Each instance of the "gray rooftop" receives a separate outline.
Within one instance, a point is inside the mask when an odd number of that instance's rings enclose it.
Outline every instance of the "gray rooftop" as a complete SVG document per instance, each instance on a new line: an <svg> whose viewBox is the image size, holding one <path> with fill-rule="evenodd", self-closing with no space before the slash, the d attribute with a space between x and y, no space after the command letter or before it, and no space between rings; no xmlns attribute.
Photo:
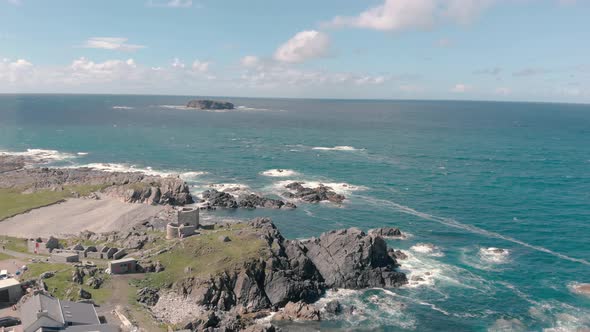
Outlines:
<svg viewBox="0 0 590 332"><path fill-rule="evenodd" d="M97 326L97 328L76 330L67 329L67 331L91 331L108 332L113 330L106 329L102 329L98 316L92 304L64 301L42 294L38 294L28 299L23 305L21 311L23 326L25 332L36 331L40 328L45 327L51 327L65 329L68 324L88 326Z"/></svg>

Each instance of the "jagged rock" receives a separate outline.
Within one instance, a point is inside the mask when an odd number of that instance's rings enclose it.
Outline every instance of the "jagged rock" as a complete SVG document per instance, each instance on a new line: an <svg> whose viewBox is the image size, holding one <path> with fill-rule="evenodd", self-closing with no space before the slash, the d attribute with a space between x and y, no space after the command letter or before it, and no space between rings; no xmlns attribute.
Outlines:
<svg viewBox="0 0 590 332"><path fill-rule="evenodd" d="M324 233L319 237L305 243L304 245L307 250L307 254L324 279L327 287L349 288L356 289L370 287L396 287L408 283L405 274L395 271L396 261L388 254L386 242L380 236L372 237L367 235L361 230L354 228L341 230Z"/></svg>
<svg viewBox="0 0 590 332"><path fill-rule="evenodd" d="M84 282L84 277L85 275L82 269L78 268L77 268L73 270L72 275L72 282L80 284L83 284Z"/></svg>
<svg viewBox="0 0 590 332"><path fill-rule="evenodd" d="M202 195L204 199L208 200L210 206L228 208L237 208L238 204L234 198L234 196L230 194L225 192L221 192L214 189L203 191Z"/></svg>
<svg viewBox="0 0 590 332"><path fill-rule="evenodd" d="M160 290L152 288L146 287L137 291L137 294L136 299L139 303L143 303L149 306L153 306L158 302L159 298L159 291Z"/></svg>
<svg viewBox="0 0 590 332"><path fill-rule="evenodd" d="M147 235L133 235L120 242L122 247L128 249L142 249L146 242L147 243L149 239Z"/></svg>
<svg viewBox="0 0 590 332"><path fill-rule="evenodd" d="M82 299L90 299L92 298L92 294L82 288L79 288L78 293L78 297Z"/></svg>
<svg viewBox="0 0 590 332"><path fill-rule="evenodd" d="M284 201L259 196L255 194L248 194L246 195L240 195L238 199L239 201L239 207L248 208L255 208L259 207L279 209L285 205Z"/></svg>
<svg viewBox="0 0 590 332"><path fill-rule="evenodd" d="M48 271L43 273L38 277L41 279L47 279L52 277L56 274L55 273L54 271Z"/></svg>
<svg viewBox="0 0 590 332"><path fill-rule="evenodd" d="M288 302L283 309L283 311L277 313L273 318L273 320L303 320L320 321L320 311L312 305L301 302L293 303L295 302Z"/></svg>
<svg viewBox="0 0 590 332"><path fill-rule="evenodd" d="M393 258L397 260L404 260L408 258L408 257L405 253L400 250L395 250L392 248L388 248L388 254Z"/></svg>
<svg viewBox="0 0 590 332"><path fill-rule="evenodd" d="M164 265L159 261L157 261L154 267L154 272L157 273L164 271L165 269Z"/></svg>
<svg viewBox="0 0 590 332"><path fill-rule="evenodd" d="M317 203L323 201L329 201L333 203L340 204L345 200L345 196L336 193L333 189L322 184L315 188L304 187L302 182L293 182L286 185L286 188L295 191L293 192L287 192L283 194L289 198L297 198L310 203Z"/></svg>
<svg viewBox="0 0 590 332"><path fill-rule="evenodd" d="M198 317L189 323L183 328L188 329L195 331L209 331L210 328L214 328L219 327L220 319L214 312L210 311L205 314Z"/></svg>
<svg viewBox="0 0 590 332"><path fill-rule="evenodd" d="M222 235L218 237L218 240L221 242L229 242L231 241L229 237L227 236Z"/></svg>
<svg viewBox="0 0 590 332"><path fill-rule="evenodd" d="M372 236L389 237L399 237L403 236L399 228L389 227L382 227L384 228L369 229L368 234Z"/></svg>
<svg viewBox="0 0 590 332"><path fill-rule="evenodd" d="M104 281L103 278L99 277L90 277L86 282L86 284L94 289L96 289L100 288Z"/></svg>
<svg viewBox="0 0 590 332"><path fill-rule="evenodd" d="M325 308L326 312L333 314L340 314L342 311L342 307L341 303L337 300L333 300L327 303Z"/></svg>
<svg viewBox="0 0 590 332"><path fill-rule="evenodd" d="M234 109L234 105L233 104L229 102L225 102L209 100L192 100L187 103L187 107L190 108L194 108L204 110L229 110Z"/></svg>

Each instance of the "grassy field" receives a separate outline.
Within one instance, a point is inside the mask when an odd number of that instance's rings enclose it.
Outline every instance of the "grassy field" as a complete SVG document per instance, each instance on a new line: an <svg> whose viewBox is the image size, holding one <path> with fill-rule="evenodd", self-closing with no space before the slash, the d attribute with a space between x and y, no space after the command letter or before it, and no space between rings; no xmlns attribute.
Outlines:
<svg viewBox="0 0 590 332"><path fill-rule="evenodd" d="M33 263L26 266L29 268L24 275L25 279L35 278L45 272L51 271L56 272L54 276L50 278L44 279L47 286L48 290L52 295L61 299L66 299L74 301L79 300L78 295L78 291L80 287L92 294L92 299L98 304L106 303L112 295L112 290L109 284L110 282L110 275L101 275L101 277L105 278L105 281L101 288L95 289L85 285L80 285L76 283L72 282L72 273L74 269L73 265L57 263ZM89 277L87 276L83 279L86 281ZM68 296L68 290L70 295Z"/></svg>
<svg viewBox="0 0 590 332"><path fill-rule="evenodd" d="M72 197L74 192L82 196L86 196L92 192L103 189L106 185L77 185L73 186L64 186L64 190L59 191L43 190L32 193L23 193L24 188L0 188L0 221L9 217L29 211L33 209L49 205L54 204L68 198Z"/></svg>
<svg viewBox="0 0 590 332"><path fill-rule="evenodd" d="M11 250L16 252L27 253L28 253L27 242L26 244L26 239L23 239L14 237L4 236L0 236L0 245L4 245L7 250Z"/></svg>
<svg viewBox="0 0 590 332"><path fill-rule="evenodd" d="M3 253L0 252L0 261L6 260L14 258L14 257L7 254Z"/></svg>
<svg viewBox="0 0 590 332"><path fill-rule="evenodd" d="M147 274L144 279L137 282L141 285L147 285L155 287L162 287L191 276L197 277L211 275L241 267L245 262L263 257L267 257L266 246L262 239L245 224L236 224L230 229L220 229L205 232L200 235L187 238L182 241L170 251L152 258L153 261L158 260L164 265L165 270L159 273ZM219 236L228 236L231 241L223 242L219 240ZM184 273L187 266L191 269L191 273Z"/></svg>

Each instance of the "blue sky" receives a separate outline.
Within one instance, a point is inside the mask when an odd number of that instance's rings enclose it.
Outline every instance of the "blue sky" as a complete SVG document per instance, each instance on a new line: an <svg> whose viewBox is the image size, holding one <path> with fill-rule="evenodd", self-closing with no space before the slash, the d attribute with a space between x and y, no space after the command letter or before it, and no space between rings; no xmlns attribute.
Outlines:
<svg viewBox="0 0 590 332"><path fill-rule="evenodd" d="M272 97L423 99L461 99L590 102L590 1L560 0L309 0L290 1L262 0L128 0L122 1L0 0L0 93L30 92L177 94L202 95Z"/></svg>

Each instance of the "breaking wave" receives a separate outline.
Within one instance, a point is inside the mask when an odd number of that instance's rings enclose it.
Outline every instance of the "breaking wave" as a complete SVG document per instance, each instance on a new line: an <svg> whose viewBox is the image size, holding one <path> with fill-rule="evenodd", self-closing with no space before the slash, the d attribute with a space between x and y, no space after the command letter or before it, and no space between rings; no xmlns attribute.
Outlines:
<svg viewBox="0 0 590 332"><path fill-rule="evenodd" d="M264 171L260 173L262 175L272 177L286 177L300 175L296 171L288 169L269 169L271 170Z"/></svg>
<svg viewBox="0 0 590 332"><path fill-rule="evenodd" d="M128 106L113 106L112 109L130 110L134 109L134 107Z"/></svg>
<svg viewBox="0 0 590 332"><path fill-rule="evenodd" d="M62 152L56 150L40 149L28 149L23 152L0 151L0 155L11 156L21 156L29 158L37 162L44 163L56 162L60 161L64 161L76 158L74 154Z"/></svg>
<svg viewBox="0 0 590 332"><path fill-rule="evenodd" d="M336 146L332 147L312 147L312 150L334 151L361 151L365 149L358 149L354 147L350 146Z"/></svg>

